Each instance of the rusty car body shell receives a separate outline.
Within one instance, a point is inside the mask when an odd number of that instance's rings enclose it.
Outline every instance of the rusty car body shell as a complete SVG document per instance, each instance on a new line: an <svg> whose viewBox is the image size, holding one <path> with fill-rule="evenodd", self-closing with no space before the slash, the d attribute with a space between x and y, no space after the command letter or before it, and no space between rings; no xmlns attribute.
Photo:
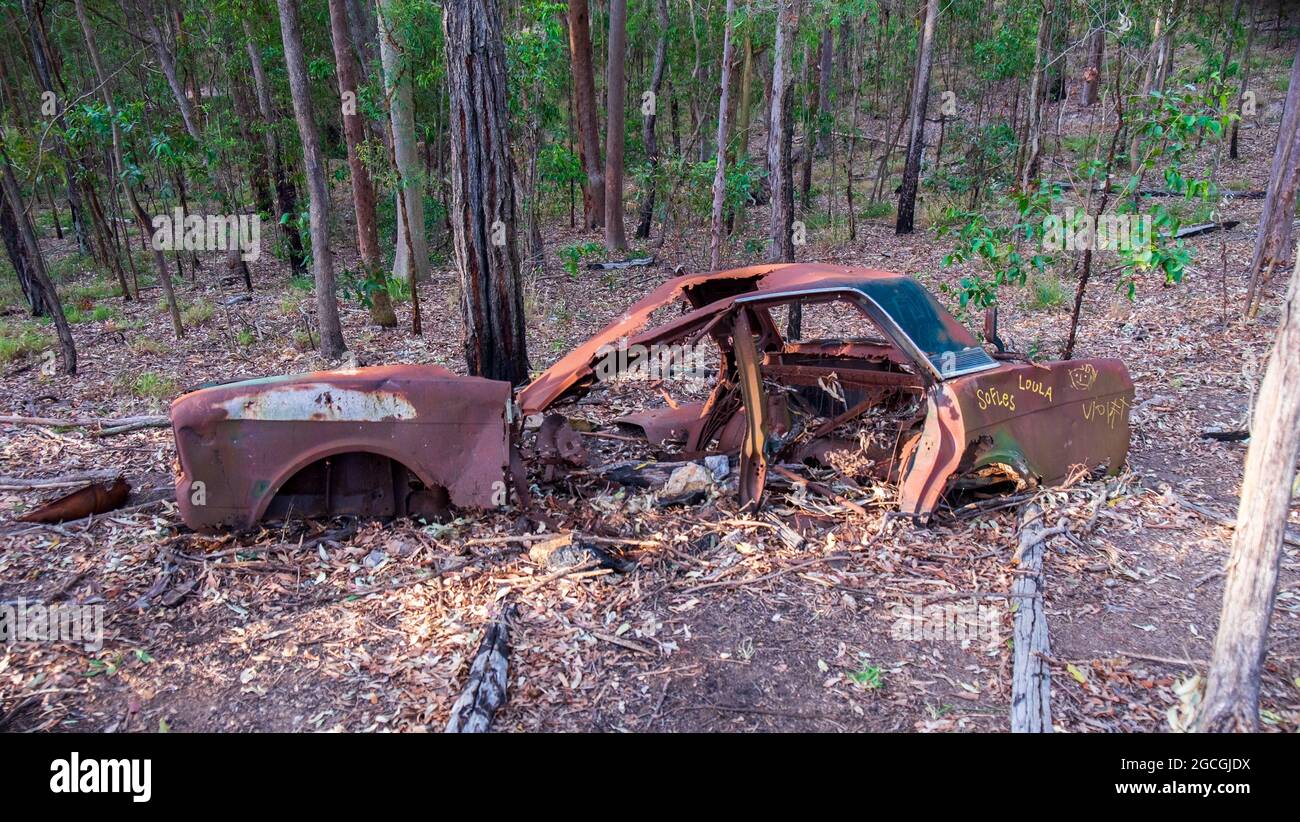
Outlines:
<svg viewBox="0 0 1300 822"><path fill-rule="evenodd" d="M898 483L901 512L929 516L957 479L992 468L1029 483L1062 481L1075 467L1119 469L1127 456L1133 385L1122 362L1113 358L1040 363L996 359L914 279L891 272L820 264L775 264L678 277L664 282L513 395L522 415L540 415L587 392L594 385L603 353L621 341L642 345L713 340L720 352L719 370L708 400L628 415L619 421L640 429L651 442L680 440L685 452L740 454L739 498L746 507L760 504L768 462L804 458L883 402L907 399L894 442L872 452L882 476ZM179 457L178 502L186 523L199 530L250 526L268 513L277 494L306 466L326 464L314 479L316 496L300 495L305 504L324 508L366 514L409 513L415 506L399 476L386 486L383 467L355 456L367 453L409 469L411 493L444 488L450 505L479 508L500 504L512 453L511 387L502 382L455 375L439 367L406 365L324 372L215 386L182 396L171 407ZM859 309L878 333L868 338L784 340L770 311L779 306L843 302ZM817 419L791 397L824 389L829 380L841 396ZM351 483L331 478L328 458L348 455ZM649 328L654 313L677 306L679 314ZM202 481L206 497L197 505L194 483Z"/></svg>
<svg viewBox="0 0 1300 822"><path fill-rule="evenodd" d="M175 400L170 410L179 458L177 500L183 519L193 529L249 528L265 515L274 497L300 470L338 455L369 454L404 467L424 489L442 489L453 506L488 508L501 498L510 462L508 407L512 388L505 382L460 376L433 365L391 365L236 382L188 393ZM384 461L353 461L347 473L361 476L326 477L326 506L347 513L386 515L405 512L410 506L409 490L387 474ZM345 493L348 499L330 500L328 495Z"/></svg>
<svg viewBox="0 0 1300 822"><path fill-rule="evenodd" d="M1074 466L1120 468L1125 461L1130 437L1128 420L1134 389L1124 364L1115 358L1039 363L999 361L984 353L975 338L912 279L892 272L819 264L777 264L683 277L665 282L519 392L518 401L523 414L543 412L563 399L580 395L591 385L600 351L620 341L642 346L712 335L729 357L709 402L625 416L622 421L640 428L650 440L682 439L688 452L712 447L741 453L741 502L757 505L768 457L767 427L782 420L762 390L763 379L812 385L827 372L868 392L874 391L909 390L922 395L926 408L922 430L904 444L889 477L899 482L899 510L914 515L930 515L955 476L995 465L1027 482L1051 484L1063 480ZM806 300L842 300L858 306L880 330L883 340L783 341L764 307ZM646 329L652 313L677 301L691 309L663 325ZM729 382L742 398L720 424L715 411ZM973 367L947 372L941 365L946 353L955 361L975 360ZM757 349L736 342L737 331L759 336ZM858 363L889 364L889 370L844 368ZM851 408L839 422L851 420Z"/></svg>

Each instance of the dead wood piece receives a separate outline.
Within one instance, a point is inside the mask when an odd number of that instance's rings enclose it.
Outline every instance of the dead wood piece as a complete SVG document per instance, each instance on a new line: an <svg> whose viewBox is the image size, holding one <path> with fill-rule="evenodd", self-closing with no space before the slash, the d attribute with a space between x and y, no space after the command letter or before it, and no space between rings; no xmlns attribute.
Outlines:
<svg viewBox="0 0 1300 822"><path fill-rule="evenodd" d="M0 476L0 491L22 491L79 486L91 482L109 481L121 476L122 472L117 469L95 469L46 478L27 478Z"/></svg>
<svg viewBox="0 0 1300 822"><path fill-rule="evenodd" d="M480 733L488 731L495 713L507 700L509 640L509 626L514 614L513 606L506 606L501 613L488 627L471 666L469 678L464 689L452 708L445 733Z"/></svg>
<svg viewBox="0 0 1300 822"><path fill-rule="evenodd" d="M1050 668L1043 658L1051 656L1046 613L1043 600L1044 582L1042 563L1046 542L1060 529L1047 529L1042 526L1042 509L1032 502L1020 512L1018 527L1019 541L1016 551L1023 573L1017 575L1012 585L1011 595L1019 600L1014 616L1013 637L1014 648L1011 710L1011 731L1023 733L1048 733L1052 731L1050 708Z"/></svg>
<svg viewBox="0 0 1300 822"><path fill-rule="evenodd" d="M0 424L31 425L50 427L87 427L100 429L101 436L149 427L166 427L171 424L168 415L147 415L119 418L104 418L78 417L65 419L9 415L0 415Z"/></svg>
<svg viewBox="0 0 1300 822"><path fill-rule="evenodd" d="M656 260L654 256L640 258L631 258L622 261L602 262L593 262L588 264L588 270L614 270L650 266L655 264Z"/></svg>

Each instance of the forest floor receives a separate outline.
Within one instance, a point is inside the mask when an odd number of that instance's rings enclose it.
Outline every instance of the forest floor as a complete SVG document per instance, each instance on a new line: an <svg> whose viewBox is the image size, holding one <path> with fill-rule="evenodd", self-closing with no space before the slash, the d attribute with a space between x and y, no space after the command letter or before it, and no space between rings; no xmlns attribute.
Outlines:
<svg viewBox="0 0 1300 822"><path fill-rule="evenodd" d="M883 485L865 517L829 499L773 487L766 515L740 516L731 494L686 507L658 508L651 497L585 480L538 485L538 507L558 528L622 539L630 569L555 577L529 559L527 545L499 539L520 533L517 512L467 513L448 525L362 522L353 533L328 522L276 527L238 539L188 537L169 498L175 449L170 429L147 429L102 439L83 429L0 425L0 476L45 477L105 468L123 471L134 487L126 509L85 522L31 527L11 518L55 493L0 490L0 599L105 605L105 647L90 651L75 643L5 644L0 651L0 727L9 730L183 731L440 730L463 683L484 628L507 596L514 604L509 701L494 723L497 730L1005 730L1008 726L1011 616L1004 598L1014 575L1015 507L968 517L940 516L928 527L885 516L893 490ZM1216 627L1246 445L1203 438L1205 431L1242 429L1277 324L1284 275L1272 281L1257 322L1240 317L1259 201L1240 198L1221 217L1243 221L1236 229L1193 238L1194 266L1179 286L1143 281L1131 303L1104 269L1087 294L1077 356L1121 356L1137 385L1129 465L1121 475L1040 493L1049 523L1069 523L1073 537L1054 540L1044 559L1051 646L1053 724L1061 731L1166 731L1183 683L1205 672ZM196 327L178 342L155 298L127 304L96 291L97 273L63 266L63 286L83 315L74 327L83 365L77 377L42 374L34 355L5 363L3 413L60 417L159 413L180 390L207 380L307 371L330 366L299 342L312 298L269 253L255 264L252 302L222 305L242 284L222 283L216 256L177 287ZM547 265L528 282L529 344L534 370L547 366L681 266L699 271L707 232L668 236L655 267L571 276L559 261L559 248L600 239L557 224L545 228ZM464 372L454 271L443 265L422 289L425 336L374 328L354 301L340 302L348 345L362 363L436 363ZM940 263L950 246L925 229L900 239L886 217L862 222L855 242L830 229L812 231L799 259L888 269L915 276L937 293L964 272ZM1262 683L1263 728L1300 731L1300 554L1287 545ZM1060 350L1075 282L1067 276L1062 299L1051 283L1008 295L1000 325L1012 349ZM1220 174L1264 189L1276 131L1271 126L1242 132L1243 157ZM978 616L982 629L965 639L928 638L914 626L937 606L948 620ZM613 390L564 412L604 423L625 399ZM594 462L613 460L633 447L621 440L590 438ZM345 219L336 231L341 268L353 245ZM51 256L74 259L67 243L49 242ZM750 263L738 238L728 263ZM143 609L134 604L151 589L164 595ZM782 539L778 521L798 531L803 541Z"/></svg>

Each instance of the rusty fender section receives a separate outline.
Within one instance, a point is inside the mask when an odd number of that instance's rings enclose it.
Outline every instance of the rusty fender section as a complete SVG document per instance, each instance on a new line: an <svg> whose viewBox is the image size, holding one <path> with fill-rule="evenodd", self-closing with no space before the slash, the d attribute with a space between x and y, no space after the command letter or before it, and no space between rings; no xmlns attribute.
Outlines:
<svg viewBox="0 0 1300 822"><path fill-rule="evenodd" d="M1104 465L1112 474L1123 466L1130 442L1129 417L1134 395L1134 386L1122 361L1115 359L1089 359L1037 364L1003 365L996 369L938 383L927 392L928 409L924 430L904 453L899 510L912 515L927 515L934 510L951 480L961 474L989 466L1001 466L1028 483L1054 484L1063 480L1074 466L1089 468Z"/></svg>
<svg viewBox="0 0 1300 822"><path fill-rule="evenodd" d="M512 387L505 382L455 375L445 369L427 365L395 365L268 378L218 386L185 394L173 402L170 412L180 460L176 500L185 523L196 530L251 526L263 517L279 489L303 468L335 455L370 455L349 458L366 465L388 465L384 458L403 467L427 489L443 489L452 505L483 509L502 502L510 463L510 426L506 415ZM353 498L333 490L345 477L331 477L326 471L324 489L327 508L334 492L336 512L373 513L379 506L380 489L357 488L357 477L352 477ZM386 505L405 511L394 474L389 476Z"/></svg>

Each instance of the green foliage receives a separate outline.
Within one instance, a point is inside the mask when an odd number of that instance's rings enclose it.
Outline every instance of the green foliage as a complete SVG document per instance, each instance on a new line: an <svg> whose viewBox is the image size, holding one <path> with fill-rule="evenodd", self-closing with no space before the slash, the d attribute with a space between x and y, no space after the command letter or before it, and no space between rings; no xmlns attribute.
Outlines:
<svg viewBox="0 0 1300 822"><path fill-rule="evenodd" d="M118 387L123 390L141 399L160 400L168 399L176 394L177 388L175 381L152 371L146 371L134 376L124 376L118 380Z"/></svg>
<svg viewBox="0 0 1300 822"><path fill-rule="evenodd" d="M12 322L0 322L0 363L5 363L24 358L43 350L52 343L36 324L28 322L16 323Z"/></svg>
<svg viewBox="0 0 1300 822"><path fill-rule="evenodd" d="M589 242L580 244L573 244L563 247L559 251L559 256L566 270L572 278L577 278L582 260L593 257L599 257L605 255L605 249L602 244L595 242Z"/></svg>
<svg viewBox="0 0 1300 822"><path fill-rule="evenodd" d="M936 226L937 237L956 236L955 248L943 260L944 265L969 262L976 263L976 271L962 279L957 290L944 284L944 291L957 291L962 312L971 304L980 308L996 305L998 288L1009 283L1023 286L1032 271L1041 271L1052 262L1052 258L1037 252L1042 238L1044 218L1051 212L1061 196L1059 187L1043 185L1029 194L1012 193L1005 198L1009 219L1003 221L979 211L950 207L943 212Z"/></svg>

